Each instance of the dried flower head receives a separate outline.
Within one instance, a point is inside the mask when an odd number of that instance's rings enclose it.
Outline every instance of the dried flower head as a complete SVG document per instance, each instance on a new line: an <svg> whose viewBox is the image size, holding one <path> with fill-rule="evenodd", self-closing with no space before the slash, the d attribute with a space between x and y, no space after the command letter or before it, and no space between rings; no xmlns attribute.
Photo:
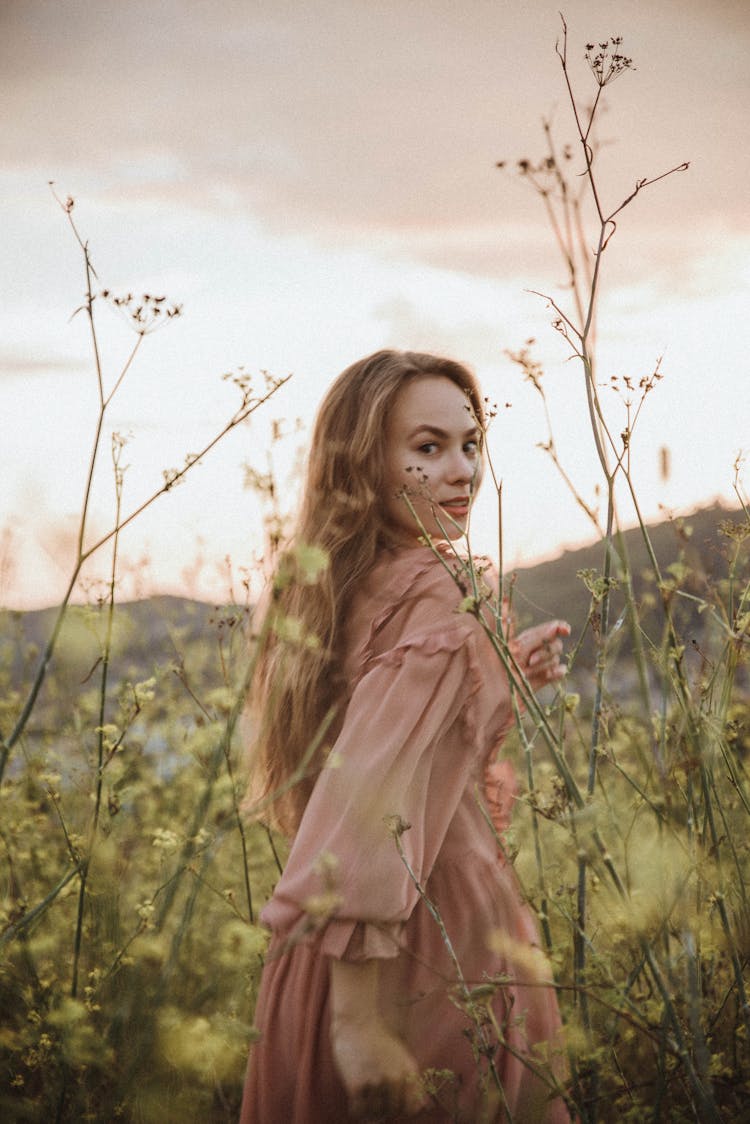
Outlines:
<svg viewBox="0 0 750 1124"><path fill-rule="evenodd" d="M182 314L182 305L168 303L166 296L155 296L148 293L136 298L131 292L124 296L118 296L107 289L100 292L100 297L112 305L139 335L145 335Z"/></svg>
<svg viewBox="0 0 750 1124"><path fill-rule="evenodd" d="M586 44L585 58L599 87L602 88L613 81L626 70L635 69L631 58L621 53L622 36L613 36L609 40L596 44L590 43Z"/></svg>

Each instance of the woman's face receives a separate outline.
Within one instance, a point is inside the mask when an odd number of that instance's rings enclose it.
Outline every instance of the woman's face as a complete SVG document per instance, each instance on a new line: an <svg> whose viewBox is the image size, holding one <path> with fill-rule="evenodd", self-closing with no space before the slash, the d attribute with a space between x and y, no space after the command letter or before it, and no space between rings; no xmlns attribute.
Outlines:
<svg viewBox="0 0 750 1124"><path fill-rule="evenodd" d="M472 502L481 478L481 436L467 394L446 376L427 376L413 378L398 392L387 422L385 454L385 509L388 520L405 541L416 542L423 533L403 496L405 491L426 532L437 538L458 539L465 531Z"/></svg>

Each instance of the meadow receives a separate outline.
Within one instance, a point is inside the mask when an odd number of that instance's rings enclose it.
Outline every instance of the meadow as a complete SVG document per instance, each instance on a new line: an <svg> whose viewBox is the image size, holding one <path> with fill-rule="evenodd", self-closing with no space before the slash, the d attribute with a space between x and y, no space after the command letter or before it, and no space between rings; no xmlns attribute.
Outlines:
<svg viewBox="0 0 750 1124"><path fill-rule="evenodd" d="M521 624L554 590L575 623L565 685L539 698L530 693L503 634L501 607L481 597L473 558L455 558L464 610L501 624L491 630L499 665L513 681L519 719L503 750L514 759L523 785L512 828L502 842L540 923L565 1022L570 1078L563 1091L581 1121L738 1121L750 1118L750 1008L747 991L750 927L749 780L750 510L737 461L734 505L649 528L641 517L631 469L638 419L660 378L657 368L620 386L620 419L603 407L594 357L596 314L605 251L622 208L682 167L645 177L612 206L601 202L594 128L603 90L632 67L618 38L586 46L595 98L585 110L569 85L565 29L557 47L577 133L574 149L557 149L550 129L539 162L520 161L511 169L540 196L569 277L564 301L547 296L554 326L586 385L588 408L580 429L599 457L605 516L592 512L592 548L527 572L503 573L503 590ZM97 318L103 297L132 320L136 352L154 327L180 312L154 298L117 297L96 288L88 243L78 234L70 199L60 202L83 264L100 406L69 587L60 607L45 614L0 615L0 1067L0 1117L14 1121L231 1121L237 1114L267 936L257 917L284 863L284 841L240 807L247 784L242 709L252 674L256 628L250 601L218 607L171 601L129 606L118 605L118 535L146 507L195 471L221 437L271 398L279 381L234 375L240 402L225 428L133 512L122 508L122 441L114 434L110 451L117 503L110 533L90 538L87 517L93 476L100 468L108 407L133 358L109 381L96 360ZM111 579L85 607L70 604L89 557L109 551ZM457 994L470 1026L488 1027L487 997L502 979ZM528 344L513 354L520 373L544 396L543 375ZM269 553L278 545L278 523L269 513ZM307 581L325 561L310 554ZM288 643L310 641L285 628Z"/></svg>

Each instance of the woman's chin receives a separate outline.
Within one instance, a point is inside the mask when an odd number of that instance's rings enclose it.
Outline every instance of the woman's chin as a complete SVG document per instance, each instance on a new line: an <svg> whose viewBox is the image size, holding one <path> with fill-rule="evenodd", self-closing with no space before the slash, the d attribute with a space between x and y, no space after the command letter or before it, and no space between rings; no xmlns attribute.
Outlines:
<svg viewBox="0 0 750 1124"><path fill-rule="evenodd" d="M466 524L462 521L456 521L455 523L443 524L438 530L437 537L445 539L451 542L455 542L466 536Z"/></svg>

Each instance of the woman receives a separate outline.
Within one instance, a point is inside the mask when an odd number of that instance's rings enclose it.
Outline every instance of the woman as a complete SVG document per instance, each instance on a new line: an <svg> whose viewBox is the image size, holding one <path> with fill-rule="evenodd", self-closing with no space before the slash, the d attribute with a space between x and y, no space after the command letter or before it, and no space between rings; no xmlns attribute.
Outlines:
<svg viewBox="0 0 750 1124"><path fill-rule="evenodd" d="M451 572L482 473L483 406L474 376L456 362L421 354L382 351L349 367L332 386L318 414L295 543L277 573L253 701L257 719L257 759L278 823L295 837L284 872L262 917L273 933L255 1014L260 1037L251 1052L242 1111L242 1124L330 1124L355 1119L443 1121L567 1121L557 1079L563 1071L556 999L533 921L490 824L504 828L513 794L510 767L493 759L512 718L511 688L479 616L458 609L465 596ZM560 680L564 621L531 628L510 642L514 657L533 689ZM324 550L328 566L316 573L313 548Z"/></svg>

